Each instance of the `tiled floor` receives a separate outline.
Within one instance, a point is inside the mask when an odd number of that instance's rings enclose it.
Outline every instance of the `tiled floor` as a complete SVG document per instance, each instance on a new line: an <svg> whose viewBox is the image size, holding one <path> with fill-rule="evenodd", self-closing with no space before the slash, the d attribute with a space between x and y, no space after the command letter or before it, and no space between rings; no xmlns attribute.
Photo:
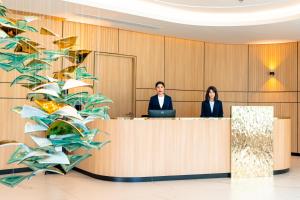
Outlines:
<svg viewBox="0 0 300 200"><path fill-rule="evenodd" d="M293 157L292 162L292 167L289 173L275 176L272 178L264 178L241 180L232 180L228 178L224 179L208 179L196 180L174 181L139 183L116 183L97 180L83 175L76 172L72 172L65 176L55 175L40 175L33 178L32 180L24 182L15 188L10 188L0 185L0 200L90 200L94 199L105 200L183 200L224 200L228 199L239 200L257 200L261 199L266 200L270 199L289 200L300 199L300 157Z"/></svg>

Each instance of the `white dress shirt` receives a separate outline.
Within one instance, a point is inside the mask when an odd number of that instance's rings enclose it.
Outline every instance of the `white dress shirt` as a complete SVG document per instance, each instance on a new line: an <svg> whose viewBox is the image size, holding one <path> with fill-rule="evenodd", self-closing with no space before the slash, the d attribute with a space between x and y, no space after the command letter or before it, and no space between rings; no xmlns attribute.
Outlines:
<svg viewBox="0 0 300 200"><path fill-rule="evenodd" d="M164 95L162 96L158 96L158 100L159 102L160 108L162 108L164 103Z"/></svg>
<svg viewBox="0 0 300 200"><path fill-rule="evenodd" d="M211 113L213 113L214 103L216 102L212 101L209 101L211 110Z"/></svg>

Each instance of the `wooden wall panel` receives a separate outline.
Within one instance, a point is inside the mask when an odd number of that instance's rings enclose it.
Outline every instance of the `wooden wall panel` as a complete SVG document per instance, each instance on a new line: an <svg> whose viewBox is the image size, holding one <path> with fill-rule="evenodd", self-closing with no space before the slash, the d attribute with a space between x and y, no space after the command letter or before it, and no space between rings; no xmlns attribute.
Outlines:
<svg viewBox="0 0 300 200"><path fill-rule="evenodd" d="M148 111L148 107L149 101L136 101L136 117L141 117L142 115L146 115L148 114L147 109Z"/></svg>
<svg viewBox="0 0 300 200"><path fill-rule="evenodd" d="M248 76L248 45L229 45L209 43L205 43L205 67L204 72L205 88L211 85L215 86L221 91L247 91Z"/></svg>
<svg viewBox="0 0 300 200"><path fill-rule="evenodd" d="M165 81L168 87L172 89L191 90L203 90L203 80L204 58L204 44L203 42L181 39L169 37L165 37Z"/></svg>
<svg viewBox="0 0 300 200"><path fill-rule="evenodd" d="M0 89L1 93L0 94L0 98L26 98L28 92L30 92L30 90L26 88L21 86L20 84L15 84L17 85L10 86L10 83L0 83Z"/></svg>
<svg viewBox="0 0 300 200"><path fill-rule="evenodd" d="M203 99L203 92L195 91L190 91L172 90L166 90L165 93L171 97L173 101L202 101ZM154 89L136 89L136 100L140 100L149 101L151 96L155 95L156 93Z"/></svg>
<svg viewBox="0 0 300 200"><path fill-rule="evenodd" d="M112 28L103 27L99 26L74 22L65 21L63 24L64 36L78 36L76 44L76 48L91 50L92 51L86 59L82 65L86 66L89 73L93 73L94 69L100 66L94 66L95 62L94 63L95 58L94 52L101 52L118 53L118 29ZM64 59L64 68L73 64Z"/></svg>
<svg viewBox="0 0 300 200"><path fill-rule="evenodd" d="M293 103L297 102L297 92L249 92L249 97L248 101L251 102L276 102L280 103L287 102Z"/></svg>
<svg viewBox="0 0 300 200"><path fill-rule="evenodd" d="M198 102L203 101L203 92L197 91L187 91L171 90L167 90L167 94L171 96L174 102L175 101L189 101L193 102L198 101Z"/></svg>
<svg viewBox="0 0 300 200"><path fill-rule="evenodd" d="M64 21L63 26L64 33L64 37L71 36L78 36L76 47L81 49L85 49L95 51L101 52L118 53L118 29L103 27L94 25L78 23L74 22L66 21Z"/></svg>
<svg viewBox="0 0 300 200"><path fill-rule="evenodd" d="M256 45L249 45L249 90L252 91L297 91L297 43L287 43L283 44L278 44ZM275 72L275 76L271 77L269 74L270 70Z"/></svg>
<svg viewBox="0 0 300 200"><path fill-rule="evenodd" d="M253 105L270 106L274 106L274 116L280 118L290 118L291 120L292 131L291 140L291 146L292 152L297 152L297 140L298 136L297 132L298 126L298 113L297 103L249 103L249 105Z"/></svg>
<svg viewBox="0 0 300 200"><path fill-rule="evenodd" d="M300 42L297 43L298 47L298 60L297 65L298 63L297 70L298 79L297 81L298 85L297 83L298 89L299 92L300 88L300 65L299 67L300 63Z"/></svg>
<svg viewBox="0 0 300 200"><path fill-rule="evenodd" d="M24 142L27 144L32 144L30 137L24 133L24 127L26 122L21 116L11 110L15 107L20 106L26 104L28 104L28 101L21 99L0 99L0 111L1 109L0 116L1 125L0 134L0 141L3 140L15 140L19 142ZM11 147L5 148L7 147L3 148L0 148L0 170L2 169L19 168L24 166L11 165L8 165L7 162L12 152L14 151L15 147Z"/></svg>
<svg viewBox="0 0 300 200"><path fill-rule="evenodd" d="M133 55L137 57L136 88L153 88L156 82L160 80L164 81L164 38L163 36L140 33L122 30L119 30L119 54Z"/></svg>
<svg viewBox="0 0 300 200"><path fill-rule="evenodd" d="M247 101L247 96L248 96L247 92L219 92L218 95L219 95L219 99L224 102L237 102L246 103Z"/></svg>
<svg viewBox="0 0 300 200"><path fill-rule="evenodd" d="M200 117L201 106L201 102L173 102L173 106L175 110L176 108L176 117Z"/></svg>
<svg viewBox="0 0 300 200"><path fill-rule="evenodd" d="M295 151L295 146L292 150L292 152L300 152L300 114L299 116L300 110L300 105L298 102L297 107L298 107L297 109L298 113L297 117L298 117L297 123L298 121L297 126L297 132L298 134L292 138L295 140L295 139L297 140L296 144L297 142L297 150L299 151ZM292 142L292 144L294 143L296 142Z"/></svg>

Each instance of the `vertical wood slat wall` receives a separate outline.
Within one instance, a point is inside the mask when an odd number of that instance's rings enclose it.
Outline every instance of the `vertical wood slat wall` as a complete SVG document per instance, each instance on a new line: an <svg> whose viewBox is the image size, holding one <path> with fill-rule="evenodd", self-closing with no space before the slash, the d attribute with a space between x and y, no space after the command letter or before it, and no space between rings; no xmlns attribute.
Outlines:
<svg viewBox="0 0 300 200"><path fill-rule="evenodd" d="M136 56L137 61L136 82L135 94L136 98L136 117L146 113L149 97L154 94L153 86L157 80L165 81L168 94L172 96L178 116L187 117L194 117L199 116L200 104L203 99L206 88L210 85L215 85L219 90L219 97L224 103L225 116L230 116L230 105L274 105L276 117L290 117L292 121L292 152L300 152L300 128L298 124L300 120L298 116L300 99L300 83L298 65L298 42L281 44L261 45L230 45L209 43L205 42L137 32L64 21L52 17L38 16L42 19L33 23L37 26L44 26L63 36L74 35L80 36L76 46L94 51ZM18 74L4 72L0 70L0 104L1 112L0 116L1 122L9 122L1 125L0 139L9 139L17 131L24 131L24 120L10 110L13 106L25 104L26 89L19 87L9 88L9 82ZM91 71L94 67L94 53L85 61ZM45 39L40 41L51 47L50 40ZM275 70L275 79L270 77L269 71ZM69 65L64 61L63 66Z"/></svg>

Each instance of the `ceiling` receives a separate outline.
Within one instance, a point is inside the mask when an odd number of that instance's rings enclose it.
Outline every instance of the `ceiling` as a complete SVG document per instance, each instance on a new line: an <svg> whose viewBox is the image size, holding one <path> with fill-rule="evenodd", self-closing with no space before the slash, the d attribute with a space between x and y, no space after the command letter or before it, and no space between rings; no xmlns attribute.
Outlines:
<svg viewBox="0 0 300 200"><path fill-rule="evenodd" d="M236 0L145 0L145 1L158 3L167 4L173 6L192 7L201 7L220 8L240 7L258 6L276 3L277 2L283 2L286 0L246 0L242 1Z"/></svg>
<svg viewBox="0 0 300 200"><path fill-rule="evenodd" d="M2 0L4 4L11 9L43 14L66 18L67 20L99 25L108 26L137 31L158 34L168 35L211 42L230 43L271 43L297 41L300 40L300 0L244 0L241 2L238 0L42 0Z"/></svg>

